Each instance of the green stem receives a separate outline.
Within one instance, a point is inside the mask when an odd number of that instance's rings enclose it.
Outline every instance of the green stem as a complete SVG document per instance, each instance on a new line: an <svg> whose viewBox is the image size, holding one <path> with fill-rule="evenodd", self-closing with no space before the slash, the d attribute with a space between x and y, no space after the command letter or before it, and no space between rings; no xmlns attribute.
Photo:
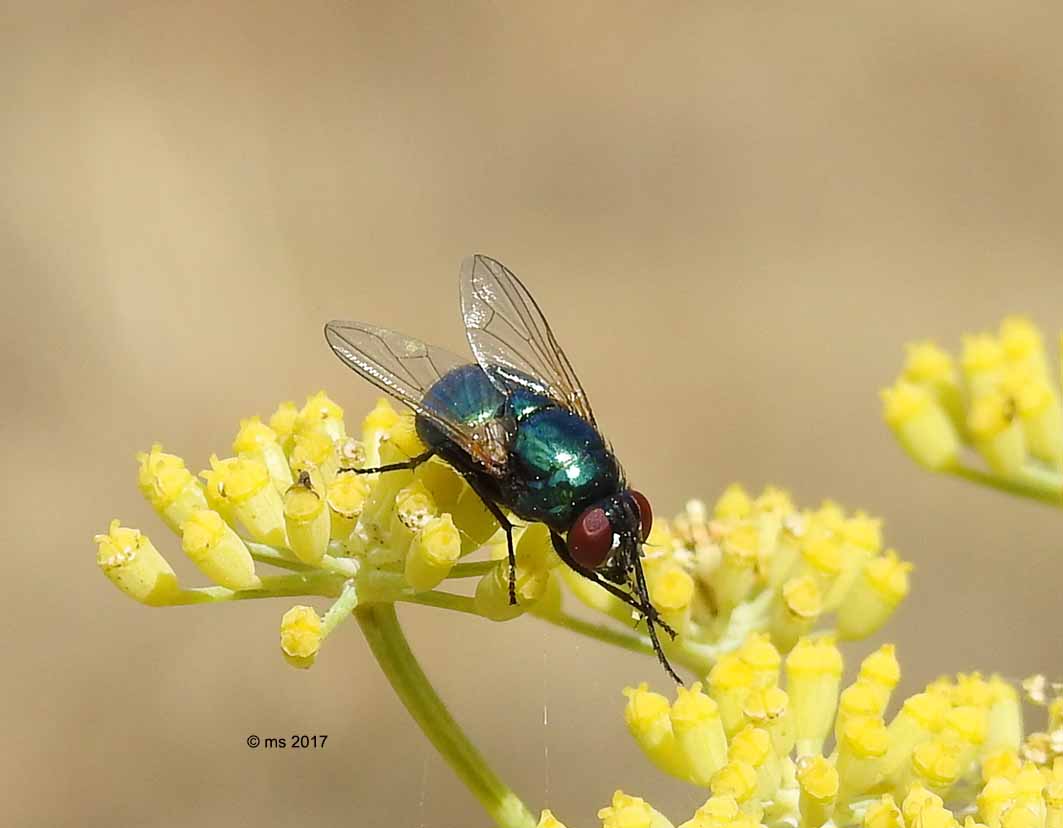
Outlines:
<svg viewBox="0 0 1063 828"><path fill-rule="evenodd" d="M354 614L379 665L408 711L437 750L478 800L499 828L535 828L536 820L526 806L494 773L454 720L424 674L411 650L399 624L393 603L379 603L356 608Z"/></svg>
<svg viewBox="0 0 1063 828"><path fill-rule="evenodd" d="M289 575L269 575L261 577L261 586L255 589L233 590L220 586L205 587L182 589L167 602L166 606L224 602L289 596L305 596L309 595L335 598L341 593L342 581L330 573L294 573Z"/></svg>
<svg viewBox="0 0 1063 828"><path fill-rule="evenodd" d="M559 627L623 649L656 658L656 654L648 636L624 632L575 617L560 610L552 611L541 611L533 608L529 613L539 619ZM691 670L699 676L705 676L713 666L715 660L708 651L703 652L695 645L682 641L674 643L662 640L662 645L669 659Z"/></svg>
<svg viewBox="0 0 1063 828"><path fill-rule="evenodd" d="M1063 477L1054 471L1028 465L1024 467L1020 475L1014 478L1004 478L983 470L961 465L957 465L944 470L948 473L989 487L1015 495L1037 500L1063 509Z"/></svg>

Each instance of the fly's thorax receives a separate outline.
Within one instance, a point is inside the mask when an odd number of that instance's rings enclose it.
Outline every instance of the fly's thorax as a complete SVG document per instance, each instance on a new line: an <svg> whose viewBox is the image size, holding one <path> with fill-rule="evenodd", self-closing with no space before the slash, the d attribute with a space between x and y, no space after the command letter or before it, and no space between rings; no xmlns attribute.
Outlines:
<svg viewBox="0 0 1063 828"><path fill-rule="evenodd" d="M507 505L523 518L542 522L559 531L567 531L574 519L590 505L617 493L621 489L619 465L599 432L585 420L570 411L554 406L534 411L517 421L510 450L510 459L505 486Z"/></svg>

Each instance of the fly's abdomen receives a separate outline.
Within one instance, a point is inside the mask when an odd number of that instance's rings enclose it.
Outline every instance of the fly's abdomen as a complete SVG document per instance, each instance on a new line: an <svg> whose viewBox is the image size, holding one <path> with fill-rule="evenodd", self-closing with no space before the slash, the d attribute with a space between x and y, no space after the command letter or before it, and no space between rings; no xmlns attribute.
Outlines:
<svg viewBox="0 0 1063 828"><path fill-rule="evenodd" d="M422 402L425 406L440 413L444 419L461 422L473 426L485 423L500 416L506 401L504 396L495 388L479 365L469 364L451 370L434 383L424 395ZM428 418L418 416L416 422L418 434L427 446L438 447L449 440Z"/></svg>
<svg viewBox="0 0 1063 828"><path fill-rule="evenodd" d="M620 477L618 464L599 433L587 422L569 411L555 407L536 412L519 422L511 449L506 504L523 519L540 521L565 532L578 514L589 505L617 491Z"/></svg>

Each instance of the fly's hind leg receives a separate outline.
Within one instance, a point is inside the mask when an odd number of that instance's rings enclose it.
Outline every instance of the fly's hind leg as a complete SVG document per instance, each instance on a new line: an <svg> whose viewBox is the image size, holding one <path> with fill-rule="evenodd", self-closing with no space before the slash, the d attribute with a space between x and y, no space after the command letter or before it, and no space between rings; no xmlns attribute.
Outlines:
<svg viewBox="0 0 1063 828"><path fill-rule="evenodd" d="M381 466L369 468L357 468L353 467L341 468L337 471L344 472L353 472L360 475L366 474L380 473L401 470L413 470L436 454L436 448L428 448L427 450L405 461L388 464Z"/></svg>

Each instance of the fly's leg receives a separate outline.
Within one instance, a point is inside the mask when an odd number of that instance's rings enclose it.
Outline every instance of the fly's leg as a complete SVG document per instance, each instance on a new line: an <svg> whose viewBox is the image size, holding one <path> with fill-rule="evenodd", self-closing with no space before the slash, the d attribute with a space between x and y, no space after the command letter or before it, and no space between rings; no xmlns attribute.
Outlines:
<svg viewBox="0 0 1063 828"><path fill-rule="evenodd" d="M436 454L436 448L430 448L406 461L393 463L371 468L357 468L351 467L338 469L339 472L353 472L356 474L367 474L380 473L401 470L413 470Z"/></svg>
<svg viewBox="0 0 1063 828"><path fill-rule="evenodd" d="M464 475L469 487L474 491L502 528L506 535L508 560L508 582L509 604L514 607L517 603L515 588L516 580L516 559L512 533L513 529L513 524L494 500L484 494L472 475Z"/></svg>
<svg viewBox="0 0 1063 828"><path fill-rule="evenodd" d="M484 503L506 533L508 561L508 580L509 602L511 606L515 606L517 602L515 590L516 576L516 560L512 534L513 526L502 510L493 501L481 498Z"/></svg>
<svg viewBox="0 0 1063 828"><path fill-rule="evenodd" d="M555 550L564 563L582 576L592 581L646 617L648 622L651 620L664 629L673 639L676 635L675 631L660 617L658 612L649 601L648 594L640 593L641 601L637 600L619 587L605 579L595 571L584 566L575 560L571 555L563 538L555 532L551 531L551 539Z"/></svg>
<svg viewBox="0 0 1063 828"><path fill-rule="evenodd" d="M654 619L647 615L647 627L655 653L668 674L678 684L682 686L683 682L671 666L666 657L657 636ZM648 591L640 559L636 558L634 562L636 585L640 597L647 606L650 606ZM660 622L670 633L674 640L675 633Z"/></svg>

